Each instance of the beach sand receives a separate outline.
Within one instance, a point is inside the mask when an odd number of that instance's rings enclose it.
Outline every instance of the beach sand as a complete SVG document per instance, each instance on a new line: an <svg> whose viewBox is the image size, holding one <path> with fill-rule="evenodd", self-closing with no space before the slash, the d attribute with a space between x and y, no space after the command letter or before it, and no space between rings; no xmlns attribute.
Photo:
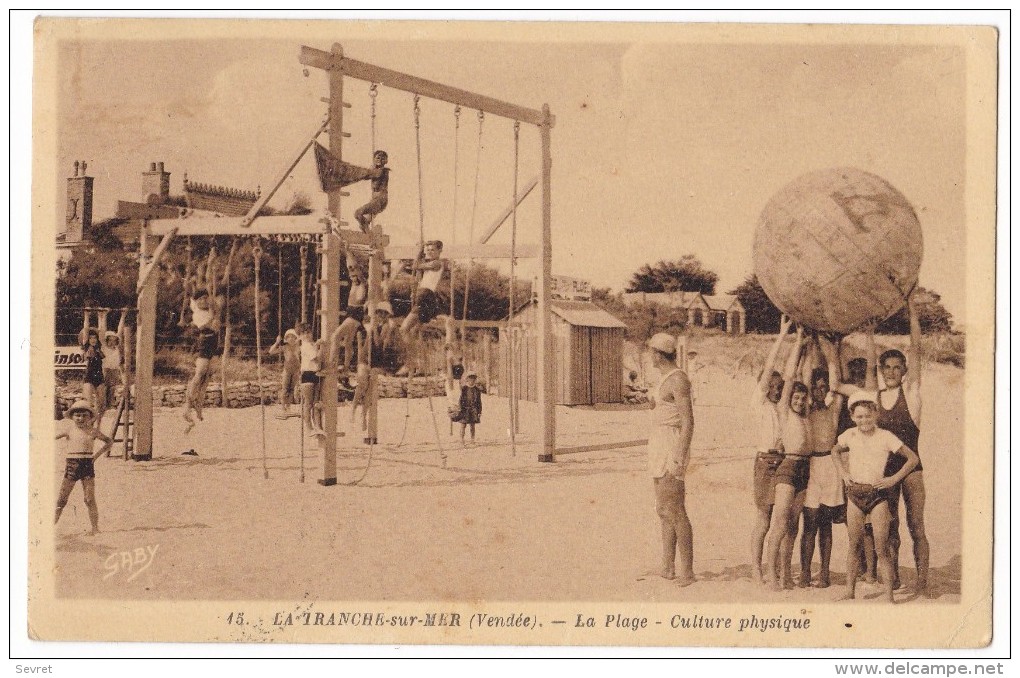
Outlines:
<svg viewBox="0 0 1020 678"><path fill-rule="evenodd" d="M259 408L206 410L206 420L185 436L178 411L156 410L154 460L138 463L114 457L97 460L97 487L102 533L87 537L88 518L77 486L56 532L56 592L59 597L118 599L293 599L411 601L666 601L825 603L837 599L845 573L846 535L842 525L834 526L833 588L769 592L750 580L751 485L754 435L744 403L753 383L749 374L734 375L721 366L707 363L692 374L696 424L686 499L694 530L696 583L684 589L653 574L659 558L659 529L643 446L559 456L554 464L537 462L537 405L525 402L515 456L509 444L507 399L486 395L477 444L463 449L450 433L443 399L433 398L438 439L427 400L381 400L379 445L370 453L359 430L349 425L349 406L338 408L345 437L339 440L338 486L319 486L320 462L314 438L305 439L305 483L301 483L300 419L277 420L275 408L266 408L266 454L263 458ZM934 602L914 598L908 588L914 578L910 539L903 525L900 561L906 588L895 597L910 604L955 603L960 600L963 419L963 370L936 364L925 373L921 452L924 461ZM592 409L558 407L558 447L628 441L645 437L648 411L612 407ZM111 575L112 563L140 548L155 549L149 567L132 578ZM857 605L878 602L878 586L859 585ZM58 484L63 460L54 459L54 484Z"/></svg>

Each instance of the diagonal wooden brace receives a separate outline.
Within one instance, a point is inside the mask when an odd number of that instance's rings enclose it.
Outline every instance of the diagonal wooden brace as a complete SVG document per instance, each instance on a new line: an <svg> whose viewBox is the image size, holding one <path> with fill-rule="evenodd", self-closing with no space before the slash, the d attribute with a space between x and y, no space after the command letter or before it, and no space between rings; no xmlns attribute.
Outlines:
<svg viewBox="0 0 1020 678"><path fill-rule="evenodd" d="M178 228L172 228L162 239L154 251L150 261L144 270L140 275L136 290L139 294L145 287L153 273L156 269L162 256L173 239L177 232Z"/></svg>

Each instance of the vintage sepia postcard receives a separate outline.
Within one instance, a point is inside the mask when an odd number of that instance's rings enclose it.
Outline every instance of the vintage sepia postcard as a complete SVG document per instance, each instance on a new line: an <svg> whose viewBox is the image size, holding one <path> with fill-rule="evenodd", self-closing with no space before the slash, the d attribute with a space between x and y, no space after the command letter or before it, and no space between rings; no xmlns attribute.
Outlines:
<svg viewBox="0 0 1020 678"><path fill-rule="evenodd" d="M565 646L983 648L992 638L993 379L997 33L993 27L809 25L315 21L41 18L35 23L28 634L33 640Z"/></svg>

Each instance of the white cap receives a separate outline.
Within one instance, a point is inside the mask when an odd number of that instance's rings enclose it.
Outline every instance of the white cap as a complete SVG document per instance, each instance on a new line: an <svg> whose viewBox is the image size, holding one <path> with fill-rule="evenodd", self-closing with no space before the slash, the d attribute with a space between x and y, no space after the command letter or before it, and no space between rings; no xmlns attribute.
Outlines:
<svg viewBox="0 0 1020 678"><path fill-rule="evenodd" d="M68 410L68 415L72 415L75 411L87 411L93 416L95 416L95 411L90 402L84 399L77 399Z"/></svg>
<svg viewBox="0 0 1020 678"><path fill-rule="evenodd" d="M393 314L393 310L390 302L386 301L382 301L377 304L375 310L378 311L382 311L392 316Z"/></svg>
<svg viewBox="0 0 1020 678"><path fill-rule="evenodd" d="M876 395L873 392L861 389L853 393L848 399L847 408L852 412L855 405L861 402L869 402L877 405Z"/></svg>
<svg viewBox="0 0 1020 678"><path fill-rule="evenodd" d="M647 345L650 348L664 354L672 354L676 353L676 341L674 337L666 333L657 333L648 340Z"/></svg>
<svg viewBox="0 0 1020 678"><path fill-rule="evenodd" d="M294 336L296 339L299 336L296 330L292 329L288 329L284 334L285 339L290 336Z"/></svg>

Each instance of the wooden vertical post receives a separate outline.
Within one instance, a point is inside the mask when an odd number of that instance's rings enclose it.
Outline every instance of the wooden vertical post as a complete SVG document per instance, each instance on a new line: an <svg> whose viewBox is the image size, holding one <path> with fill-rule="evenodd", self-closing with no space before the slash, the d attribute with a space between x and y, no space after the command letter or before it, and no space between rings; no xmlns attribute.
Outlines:
<svg viewBox="0 0 1020 678"><path fill-rule="evenodd" d="M491 380L491 335L489 330L482 330L482 375L485 380L485 385L487 392L491 392L490 388Z"/></svg>
<svg viewBox="0 0 1020 678"><path fill-rule="evenodd" d="M157 304L158 278L150 277L138 294L137 333L136 356L137 356L135 409L136 413L136 437L132 458L136 461L147 461L152 459L153 432L153 391L152 387L154 366L156 310ZM144 273L152 250L149 233L148 224L144 223L141 229L140 240L140 276Z"/></svg>
<svg viewBox="0 0 1020 678"><path fill-rule="evenodd" d="M338 325L340 310L340 276L344 258L344 251L339 237L331 229L323 238L323 246L319 284L321 301L320 338L330 338ZM338 375L336 365L327 364L322 384L323 418L324 436L319 437L322 456L322 476L318 482L326 487L337 483L336 465ZM332 69L329 73L330 97L330 115L329 136L330 152L338 159L342 158L343 122L343 73ZM328 193L328 209L335 219L340 220L341 212L341 191L337 189ZM337 42L332 45L332 53L335 58L343 58L343 49Z"/></svg>
<svg viewBox="0 0 1020 678"><path fill-rule="evenodd" d="M123 458L127 461L132 447L132 437L136 435L134 426L136 417L132 417L133 356L133 349L132 345L134 338L132 327L125 323L121 340L123 355L123 380L123 397L127 406L124 414L125 418L125 424L123 448Z"/></svg>
<svg viewBox="0 0 1020 678"><path fill-rule="evenodd" d="M551 135L552 119L548 104L543 104L543 123L539 126L541 138L542 158L542 230L539 284L538 288L537 359L541 369L537 397L541 412L541 452L538 458L539 462L553 462L555 446L555 416L556 370L551 318L551 276L552 254L551 229Z"/></svg>

